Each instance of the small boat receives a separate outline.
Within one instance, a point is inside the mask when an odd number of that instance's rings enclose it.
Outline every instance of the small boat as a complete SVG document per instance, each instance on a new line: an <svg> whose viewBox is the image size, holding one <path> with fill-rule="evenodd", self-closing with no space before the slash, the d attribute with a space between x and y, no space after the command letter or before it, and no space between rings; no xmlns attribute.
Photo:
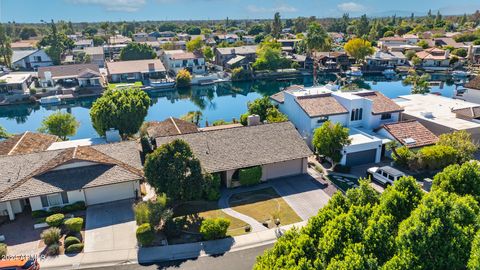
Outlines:
<svg viewBox="0 0 480 270"><path fill-rule="evenodd" d="M156 88L171 88L175 87L175 81L151 81L150 84L151 87Z"/></svg>
<svg viewBox="0 0 480 270"><path fill-rule="evenodd" d="M391 77L396 76L396 73L394 69L387 69L383 71L382 74L386 77Z"/></svg>
<svg viewBox="0 0 480 270"><path fill-rule="evenodd" d="M456 70L452 72L452 75L453 77L462 78L470 76L470 72L458 70Z"/></svg>
<svg viewBox="0 0 480 270"><path fill-rule="evenodd" d="M59 96L55 95L55 96L42 97L40 100L40 104L45 104L43 105L52 104L56 104L61 102L61 98Z"/></svg>
<svg viewBox="0 0 480 270"><path fill-rule="evenodd" d="M359 77L363 76L363 74L361 70L359 69L355 69L353 68L349 70L346 73L347 76L355 77Z"/></svg>

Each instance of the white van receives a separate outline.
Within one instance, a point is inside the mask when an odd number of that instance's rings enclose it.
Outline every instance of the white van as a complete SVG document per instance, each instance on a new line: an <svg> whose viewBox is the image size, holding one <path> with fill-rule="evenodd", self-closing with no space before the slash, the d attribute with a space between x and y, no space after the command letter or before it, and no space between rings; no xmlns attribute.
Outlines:
<svg viewBox="0 0 480 270"><path fill-rule="evenodd" d="M373 181L374 180L375 180L385 185L392 184L393 184L393 182L406 175L402 172L396 169L389 166L384 166L382 167L372 167L367 170L367 175L371 176Z"/></svg>

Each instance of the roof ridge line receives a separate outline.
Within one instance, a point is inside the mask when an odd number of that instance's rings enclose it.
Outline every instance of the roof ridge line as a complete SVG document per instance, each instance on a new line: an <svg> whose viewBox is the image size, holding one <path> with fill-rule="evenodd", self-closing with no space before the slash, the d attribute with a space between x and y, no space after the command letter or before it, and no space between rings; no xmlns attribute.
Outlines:
<svg viewBox="0 0 480 270"><path fill-rule="evenodd" d="M179 129L177 125L172 116L170 116L170 119L176 129L180 136L182 133L180 129Z"/></svg>
<svg viewBox="0 0 480 270"><path fill-rule="evenodd" d="M11 155L11 154L17 147L29 131L25 131L23 135L21 137L17 142L8 153L7 155Z"/></svg>

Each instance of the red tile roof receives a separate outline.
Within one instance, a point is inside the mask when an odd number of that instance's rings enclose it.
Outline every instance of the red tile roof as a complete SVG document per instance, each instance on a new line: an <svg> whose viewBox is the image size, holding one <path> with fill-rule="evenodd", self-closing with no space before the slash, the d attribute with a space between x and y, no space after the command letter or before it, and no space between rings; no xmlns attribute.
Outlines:
<svg viewBox="0 0 480 270"><path fill-rule="evenodd" d="M296 101L309 117L313 118L314 117L327 116L332 115L345 114L349 111L342 105L329 93L325 94L297 97Z"/></svg>
<svg viewBox="0 0 480 270"><path fill-rule="evenodd" d="M375 91L368 91L370 92L365 92L355 93L355 95L363 97L372 101L373 103L372 110L372 114L376 115L379 114L398 112L404 111L404 109L392 100L379 92Z"/></svg>
<svg viewBox="0 0 480 270"><path fill-rule="evenodd" d="M465 87L471 89L480 90L480 76L477 76L475 77L468 82L468 83L464 85Z"/></svg>
<svg viewBox="0 0 480 270"><path fill-rule="evenodd" d="M389 124L386 124L382 127L389 133L398 141L403 145L409 148L414 148L426 146L435 144L438 140L438 137L435 135L418 121L413 120L411 121L407 121ZM408 139L412 139L412 142L408 143Z"/></svg>
<svg viewBox="0 0 480 270"><path fill-rule="evenodd" d="M58 140L58 137L53 135L38 133L34 133L27 131L27 132L20 134L15 135L10 138L0 142L0 155L10 155L25 154L43 151L45 151L50 145Z"/></svg>

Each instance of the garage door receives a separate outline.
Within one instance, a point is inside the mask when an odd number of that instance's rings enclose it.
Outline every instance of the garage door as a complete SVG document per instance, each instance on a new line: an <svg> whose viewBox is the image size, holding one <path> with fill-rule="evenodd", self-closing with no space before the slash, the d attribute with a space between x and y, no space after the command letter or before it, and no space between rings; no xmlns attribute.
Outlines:
<svg viewBox="0 0 480 270"><path fill-rule="evenodd" d="M370 150L362 151L350 153L347 154L346 161L346 165L349 166L353 166L370 163L374 163L375 162L376 154L376 149L372 149Z"/></svg>
<svg viewBox="0 0 480 270"><path fill-rule="evenodd" d="M270 164L264 165L264 169L263 171L264 175L264 179L270 179L283 177L288 176L301 174L302 172L302 159L296 159L298 160L293 160L289 161Z"/></svg>
<svg viewBox="0 0 480 270"><path fill-rule="evenodd" d="M134 182L127 182L125 183L115 184L92 188L85 189L86 203L88 205L98 204L126 199L135 198L135 193Z"/></svg>

